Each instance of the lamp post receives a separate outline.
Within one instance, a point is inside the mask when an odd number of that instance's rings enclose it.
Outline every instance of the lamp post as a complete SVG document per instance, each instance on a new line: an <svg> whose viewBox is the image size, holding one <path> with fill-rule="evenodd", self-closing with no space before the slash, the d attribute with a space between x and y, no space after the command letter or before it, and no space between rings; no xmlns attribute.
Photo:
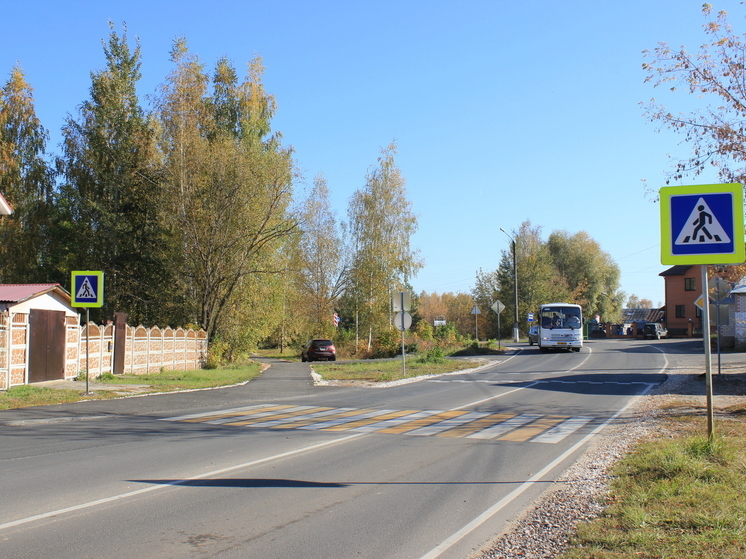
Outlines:
<svg viewBox="0 0 746 559"><path fill-rule="evenodd" d="M511 246L513 263L514 287L514 315L513 336L515 342L519 342L519 333L518 310L518 301L517 278L516 248L515 239L502 228L499 229L508 237L511 242Z"/></svg>

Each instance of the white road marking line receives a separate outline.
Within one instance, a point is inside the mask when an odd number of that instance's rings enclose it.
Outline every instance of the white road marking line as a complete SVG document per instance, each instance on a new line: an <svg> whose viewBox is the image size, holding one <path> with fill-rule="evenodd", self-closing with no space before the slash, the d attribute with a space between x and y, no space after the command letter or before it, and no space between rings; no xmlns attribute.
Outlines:
<svg viewBox="0 0 746 559"><path fill-rule="evenodd" d="M623 413L637 398L633 398L606 421L597 427L579 441L549 463L540 471L474 519L423 556L419 559L436 559L455 544L503 509L524 492L531 487L580 448L587 442ZM654 384L648 384L645 390L636 396L644 395L653 388ZM664 367L658 371L659 373L666 369L668 362L666 358Z"/></svg>
<svg viewBox="0 0 746 559"><path fill-rule="evenodd" d="M482 412L471 412L458 417L450 418L428 426L422 427L406 433L408 435L428 436L442 432L447 430L473 421L491 415L490 413Z"/></svg>
<svg viewBox="0 0 746 559"><path fill-rule="evenodd" d="M364 433L368 433L390 428L420 419L432 416L443 412L445 410L427 410L416 412L405 416L385 420L365 426L363 426L351 429L350 431Z"/></svg>
<svg viewBox="0 0 746 559"><path fill-rule="evenodd" d="M467 436L466 438L475 439L490 439L494 438L542 417L542 415L536 414L522 414L499 423L476 433Z"/></svg>
<svg viewBox="0 0 746 559"><path fill-rule="evenodd" d="M576 417L572 417L531 440L530 442L535 442L555 444L576 431L594 418L586 416L578 416Z"/></svg>
<svg viewBox="0 0 746 559"><path fill-rule="evenodd" d="M387 414L397 410L378 410L359 414L327 421L311 425L302 426L298 429L309 430L319 430L334 427L359 420Z"/></svg>
<svg viewBox="0 0 746 559"><path fill-rule="evenodd" d="M294 450L208 472L179 480L163 483L145 488L108 497L60 509L55 510L0 524L0 531L32 522L62 515L68 513L82 510L140 495L174 486L183 485L191 481L222 475L229 472L300 454L306 452L349 441L365 435L357 433L330 441L314 444Z"/></svg>

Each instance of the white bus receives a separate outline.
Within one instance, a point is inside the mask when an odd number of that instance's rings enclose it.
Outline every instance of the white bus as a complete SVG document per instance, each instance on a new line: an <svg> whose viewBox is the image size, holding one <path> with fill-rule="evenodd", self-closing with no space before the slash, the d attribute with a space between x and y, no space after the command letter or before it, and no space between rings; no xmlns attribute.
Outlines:
<svg viewBox="0 0 746 559"><path fill-rule="evenodd" d="M554 303L540 305L538 316L538 345L541 352L551 348L563 348L573 351L580 351L583 344L583 327L582 310L580 305L565 303Z"/></svg>

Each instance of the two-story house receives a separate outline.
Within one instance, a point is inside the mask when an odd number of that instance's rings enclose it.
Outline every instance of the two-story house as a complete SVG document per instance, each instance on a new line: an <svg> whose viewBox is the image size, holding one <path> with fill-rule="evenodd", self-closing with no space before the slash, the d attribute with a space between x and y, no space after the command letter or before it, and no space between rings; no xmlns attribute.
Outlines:
<svg viewBox="0 0 746 559"><path fill-rule="evenodd" d="M665 322L670 336L682 337L691 336L693 332L698 332L701 336L702 326L702 312L694 303L702 293L701 278L701 265L676 265L659 274L664 278L665 286Z"/></svg>

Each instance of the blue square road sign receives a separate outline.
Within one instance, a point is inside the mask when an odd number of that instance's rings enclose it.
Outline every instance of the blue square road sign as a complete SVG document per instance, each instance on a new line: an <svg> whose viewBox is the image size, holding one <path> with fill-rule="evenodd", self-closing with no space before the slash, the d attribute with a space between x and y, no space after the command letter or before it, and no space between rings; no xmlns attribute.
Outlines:
<svg viewBox="0 0 746 559"><path fill-rule="evenodd" d="M75 307L103 307L103 272L99 271L73 271L71 274L71 305Z"/></svg>

